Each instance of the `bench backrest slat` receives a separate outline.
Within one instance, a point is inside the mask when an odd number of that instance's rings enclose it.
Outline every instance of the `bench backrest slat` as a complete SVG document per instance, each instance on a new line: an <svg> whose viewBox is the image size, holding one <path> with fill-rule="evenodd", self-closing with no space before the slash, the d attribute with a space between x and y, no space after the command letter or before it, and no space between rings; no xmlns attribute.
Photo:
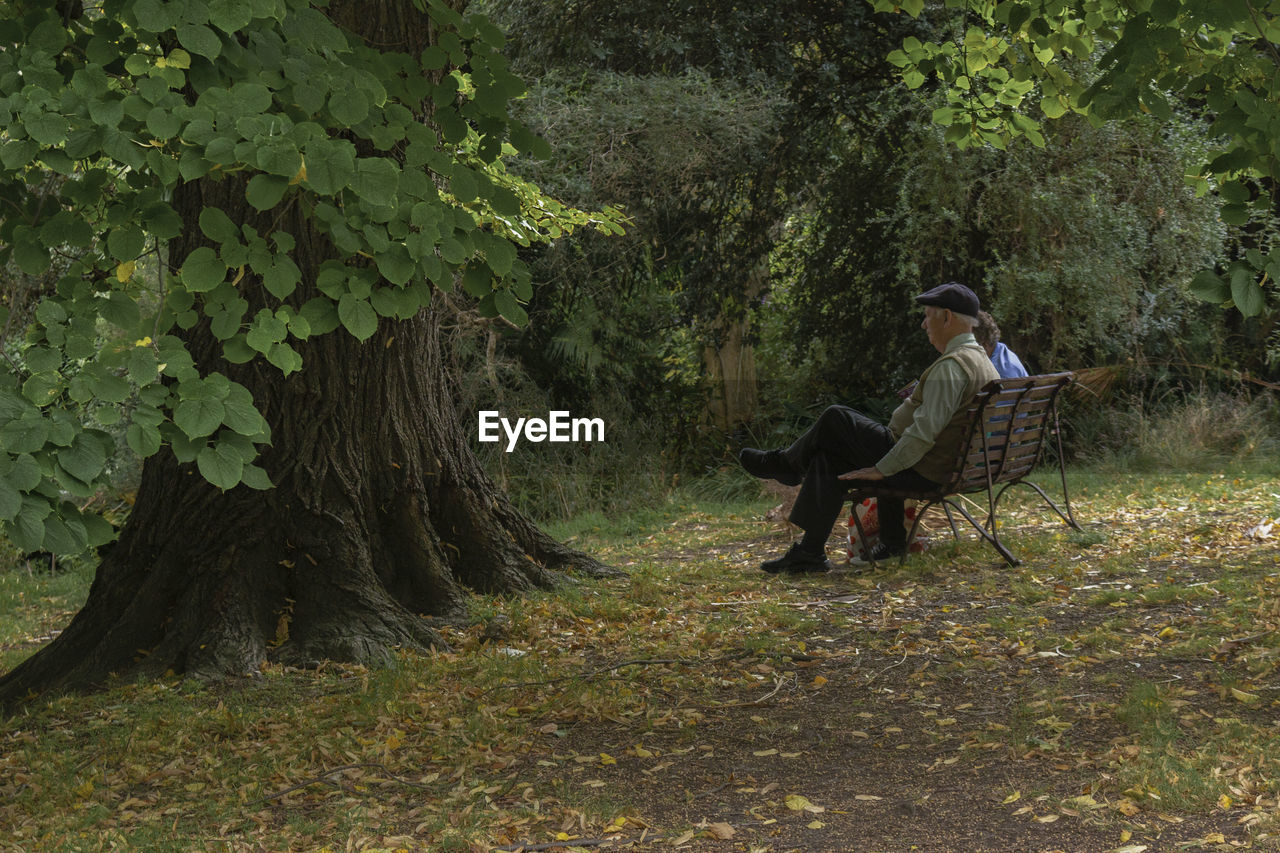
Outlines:
<svg viewBox="0 0 1280 853"><path fill-rule="evenodd" d="M960 446L952 480L946 487L950 492L966 492L984 489L988 486L1015 481L1028 474L1036 465L1047 439L1053 435L1054 425L1051 420L1059 393L1074 378L1072 373L1056 373L1013 379L994 380L981 390L968 408L969 420L965 440Z"/></svg>

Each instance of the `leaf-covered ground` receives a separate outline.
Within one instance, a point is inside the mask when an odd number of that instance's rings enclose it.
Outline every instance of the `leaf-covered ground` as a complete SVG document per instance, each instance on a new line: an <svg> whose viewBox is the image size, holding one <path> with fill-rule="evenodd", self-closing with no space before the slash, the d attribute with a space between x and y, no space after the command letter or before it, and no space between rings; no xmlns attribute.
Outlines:
<svg viewBox="0 0 1280 853"><path fill-rule="evenodd" d="M1028 497L1010 502L1004 536L1024 562L1012 569L972 536L957 545L935 533L929 552L877 573L779 578L759 573L758 562L785 549L791 534L762 518L767 504L669 507L647 520L576 527L575 542L629 572L629 576L522 599L475 599L474 624L450 630L455 649L376 671L336 667L317 673L272 669L244 683L124 685L107 693L40 704L0 724L0 849L423 850L673 849L719 851L1142 851L1271 849L1280 837L1280 522L1280 488L1274 480L1216 474L1140 475L1079 471L1072 480L1085 533L1072 532ZM1 600L0 655L11 666L75 606L75 592L32 578Z"/></svg>

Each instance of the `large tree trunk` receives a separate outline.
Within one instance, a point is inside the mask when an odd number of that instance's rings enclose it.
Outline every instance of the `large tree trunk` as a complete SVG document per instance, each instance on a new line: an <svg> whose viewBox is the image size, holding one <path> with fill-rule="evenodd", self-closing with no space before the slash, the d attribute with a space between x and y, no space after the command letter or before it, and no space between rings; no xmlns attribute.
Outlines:
<svg viewBox="0 0 1280 853"><path fill-rule="evenodd" d="M253 673L265 659L304 665L322 659L374 663L401 649L423 649L439 642L429 618L460 614L465 590L516 592L551 585L563 570L604 571L599 563L550 539L512 506L484 473L471 450L470 420L453 410L446 346L437 317L428 310L409 322L387 322L363 345L341 330L299 345L305 369L287 378L269 364L228 365L206 321L185 335L201 370L219 370L249 388L272 429L272 443L260 461L277 487L265 493L240 486L223 493L166 450L146 462L134 510L118 542L104 557L83 610L51 644L0 680L0 706L42 690L95 686L111 675L155 675L171 671L209 677ZM317 293L312 286L320 263L335 255L329 242L305 221L298 205L262 214L245 204L242 180L208 178L182 187L174 203L187 225L184 237L171 244L171 258L182 259L201 239L196 217L209 204L265 233L273 224L298 238L294 256L306 282L290 300L298 305ZM358 10L364 34L385 44L402 43L411 29L425 39L426 25L407 2L346 0L331 4L329 13L351 25ZM247 276L239 286L253 315L270 298Z"/></svg>

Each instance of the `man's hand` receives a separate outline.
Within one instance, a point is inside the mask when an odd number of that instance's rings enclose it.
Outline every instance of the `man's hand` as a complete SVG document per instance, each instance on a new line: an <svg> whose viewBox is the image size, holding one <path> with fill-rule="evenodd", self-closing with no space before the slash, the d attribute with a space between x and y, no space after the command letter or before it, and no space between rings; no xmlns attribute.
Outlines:
<svg viewBox="0 0 1280 853"><path fill-rule="evenodd" d="M885 479L885 476L876 467L872 466L867 468L857 469L838 476L838 480L853 480L876 481Z"/></svg>

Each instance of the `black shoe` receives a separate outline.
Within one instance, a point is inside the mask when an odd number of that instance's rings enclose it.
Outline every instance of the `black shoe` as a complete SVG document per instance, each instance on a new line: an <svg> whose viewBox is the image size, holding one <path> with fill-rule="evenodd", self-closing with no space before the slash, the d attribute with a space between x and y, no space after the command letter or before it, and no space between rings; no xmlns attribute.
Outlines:
<svg viewBox="0 0 1280 853"><path fill-rule="evenodd" d="M894 545L881 541L872 548L869 555L860 550L858 554L850 558L850 563L861 564L866 564L885 561L903 556L907 551L907 544Z"/></svg>
<svg viewBox="0 0 1280 853"><path fill-rule="evenodd" d="M823 573L831 571L833 567L830 561L826 559L825 554L815 554L801 549L797 542L783 556L762 563L761 568L764 572L772 574L785 573L791 574L810 573Z"/></svg>
<svg viewBox="0 0 1280 853"><path fill-rule="evenodd" d="M775 480L787 486L795 486L801 484L803 477L790 464L781 450L772 450L766 451L745 447L739 454L739 461L747 472L758 478Z"/></svg>

